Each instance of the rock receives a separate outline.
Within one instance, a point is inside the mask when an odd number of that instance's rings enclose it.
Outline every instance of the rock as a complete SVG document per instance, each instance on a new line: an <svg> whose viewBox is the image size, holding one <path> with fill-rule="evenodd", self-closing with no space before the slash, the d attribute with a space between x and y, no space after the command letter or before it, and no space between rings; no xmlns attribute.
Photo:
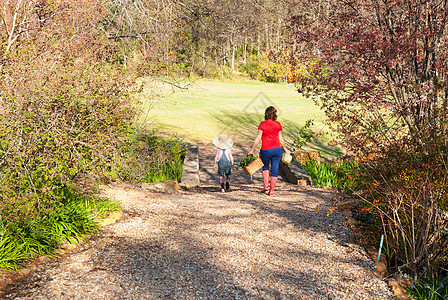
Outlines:
<svg viewBox="0 0 448 300"><path fill-rule="evenodd" d="M143 183L141 184L141 188L147 190L154 192L159 192L161 193L166 192L166 187L164 183L155 183L149 182L151 183Z"/></svg>
<svg viewBox="0 0 448 300"><path fill-rule="evenodd" d="M377 260L378 251L375 248L371 246L367 246L366 249L366 251L369 255L372 260L375 261Z"/></svg>
<svg viewBox="0 0 448 300"><path fill-rule="evenodd" d="M293 159L290 164L286 164L280 161L279 168L279 172L282 177L285 181L293 184L302 185L312 185L312 179L301 166L299 162L298 161Z"/></svg>
<svg viewBox="0 0 448 300"><path fill-rule="evenodd" d="M342 212L342 214L343 216L348 218L351 217L352 217L352 212L350 210L346 209L345 208Z"/></svg>
<svg viewBox="0 0 448 300"><path fill-rule="evenodd" d="M181 181L182 183L191 187L199 186L200 184L200 182L199 173L188 173L190 174L186 174L182 175Z"/></svg>
<svg viewBox="0 0 448 300"><path fill-rule="evenodd" d="M31 265L29 268L30 272L35 271L37 268L38 267L34 264L35 265Z"/></svg>
<svg viewBox="0 0 448 300"><path fill-rule="evenodd" d="M154 191L159 192L166 192L166 187L164 183L154 183L153 186L152 185Z"/></svg>
<svg viewBox="0 0 448 300"><path fill-rule="evenodd" d="M120 219L122 215L122 211L115 211L111 213L108 217L108 219L110 219L114 221L115 222Z"/></svg>
<svg viewBox="0 0 448 300"><path fill-rule="evenodd" d="M25 276L29 274L30 274L30 270L26 268L21 268L23 269L20 269L16 272L20 275Z"/></svg>
<svg viewBox="0 0 448 300"><path fill-rule="evenodd" d="M182 174L181 179L181 183L188 186L192 187L200 185L199 168L199 150L198 146L191 145L186 148L187 152L184 161Z"/></svg>
<svg viewBox="0 0 448 300"><path fill-rule="evenodd" d="M179 187L187 189L189 189L192 187L190 185L184 182L180 182L182 183L179 183Z"/></svg>
<svg viewBox="0 0 448 300"><path fill-rule="evenodd" d="M383 278L387 276L387 266L382 262L375 262L375 266L378 274L382 277L383 277Z"/></svg>
<svg viewBox="0 0 448 300"><path fill-rule="evenodd" d="M38 259L39 262L44 263L48 261L49 261L50 258L46 256L40 256Z"/></svg>
<svg viewBox="0 0 448 300"><path fill-rule="evenodd" d="M395 274L394 277L394 278L398 283L400 286L410 288L412 284L411 280L407 277L403 277L403 276L399 274Z"/></svg>
<svg viewBox="0 0 448 300"><path fill-rule="evenodd" d="M141 183L140 186L143 190L144 189L149 190L151 187L151 183L149 183L143 182L145 183Z"/></svg>
<svg viewBox="0 0 448 300"><path fill-rule="evenodd" d="M164 181L165 189L165 191L166 193L175 194L179 191L175 189L172 184L171 185L168 181Z"/></svg>
<svg viewBox="0 0 448 300"><path fill-rule="evenodd" d="M66 241L64 241L61 246L64 249L68 251L70 251L76 248L77 246L77 245L70 243Z"/></svg>
<svg viewBox="0 0 448 300"><path fill-rule="evenodd" d="M171 181L167 181L167 183L168 183L173 187L176 192L179 192L180 188L178 182L173 180Z"/></svg>
<svg viewBox="0 0 448 300"><path fill-rule="evenodd" d="M109 225L113 223L114 222L112 222L109 220L105 219L105 220L99 222L98 225L102 227L108 226Z"/></svg>
<svg viewBox="0 0 448 300"><path fill-rule="evenodd" d="M394 294L396 298L396 299L405 300L409 300L411 299L409 295L407 293L404 287L402 287L398 281L394 278L390 278L392 279L389 279L388 284Z"/></svg>
<svg viewBox="0 0 448 300"><path fill-rule="evenodd" d="M56 254L61 255L65 254L67 251L63 249L56 249L55 252Z"/></svg>
<svg viewBox="0 0 448 300"><path fill-rule="evenodd" d="M378 256L379 250L372 246L367 246L366 249L367 253L368 253L372 260L376 262L378 258ZM387 260L385 255L383 251L381 253L380 260L383 264L387 265Z"/></svg>
<svg viewBox="0 0 448 300"><path fill-rule="evenodd" d="M106 218L97 224L100 226L104 226L103 227L114 223L119 219L121 218L122 214L122 212L120 211L117 211L113 212Z"/></svg>

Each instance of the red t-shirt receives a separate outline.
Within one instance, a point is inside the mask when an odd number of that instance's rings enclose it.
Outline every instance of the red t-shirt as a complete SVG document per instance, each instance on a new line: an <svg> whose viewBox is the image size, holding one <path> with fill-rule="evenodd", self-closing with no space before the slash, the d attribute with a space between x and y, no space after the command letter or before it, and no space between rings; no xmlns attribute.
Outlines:
<svg viewBox="0 0 448 300"><path fill-rule="evenodd" d="M280 122L269 119L260 123L258 129L263 131L262 138L262 145L261 150L277 148L281 148L280 142L279 139L279 132L282 131L282 127L280 123Z"/></svg>

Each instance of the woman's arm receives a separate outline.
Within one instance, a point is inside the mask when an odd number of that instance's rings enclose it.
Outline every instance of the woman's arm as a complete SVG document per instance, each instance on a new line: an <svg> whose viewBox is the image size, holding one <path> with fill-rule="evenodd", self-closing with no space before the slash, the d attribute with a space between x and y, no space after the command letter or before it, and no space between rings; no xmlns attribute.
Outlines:
<svg viewBox="0 0 448 300"><path fill-rule="evenodd" d="M289 154L292 152L288 149L287 149L282 133L282 131L279 131L279 136L278 134L279 140L281 145L285 151L286 152Z"/></svg>
<svg viewBox="0 0 448 300"><path fill-rule="evenodd" d="M261 140L263 132L262 130L258 130L258 132L257 137L256 137L253 145L250 151L249 150L249 154L253 154L253 152Z"/></svg>

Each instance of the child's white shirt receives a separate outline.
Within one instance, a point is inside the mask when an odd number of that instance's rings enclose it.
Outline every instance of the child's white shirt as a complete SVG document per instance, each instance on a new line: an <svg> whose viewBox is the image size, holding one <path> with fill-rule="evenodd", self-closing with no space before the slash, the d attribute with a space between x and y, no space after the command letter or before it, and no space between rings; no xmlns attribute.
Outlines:
<svg viewBox="0 0 448 300"><path fill-rule="evenodd" d="M216 149L217 153L217 160L218 162L221 158L223 153L227 156L228 160L231 161L230 154L231 154L231 150L230 148L228 149L224 149L218 148Z"/></svg>

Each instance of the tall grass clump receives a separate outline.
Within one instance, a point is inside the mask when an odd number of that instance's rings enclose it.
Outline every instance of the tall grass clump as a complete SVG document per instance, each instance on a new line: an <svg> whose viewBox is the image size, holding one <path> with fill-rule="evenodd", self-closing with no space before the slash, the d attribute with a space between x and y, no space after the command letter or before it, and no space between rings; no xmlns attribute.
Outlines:
<svg viewBox="0 0 448 300"><path fill-rule="evenodd" d="M32 259L37 255L53 255L55 250L64 240L74 244L84 239L84 235L96 233L99 229L97 222L111 212L119 209L119 205L109 200L90 196L85 196L74 193L67 188L62 188L53 192L52 199L42 200L39 212L29 203L26 207L28 213L18 216L13 208L3 205L1 211L2 215L0 221L0 269L6 269L15 270L28 259Z"/></svg>
<svg viewBox="0 0 448 300"><path fill-rule="evenodd" d="M323 161L319 163L312 159L306 159L302 164L303 169L313 178L314 185L318 186L333 187L337 187L343 189L348 192L348 188L352 188L355 184L354 170L358 167L358 162L351 160L345 160L338 162L329 162Z"/></svg>

